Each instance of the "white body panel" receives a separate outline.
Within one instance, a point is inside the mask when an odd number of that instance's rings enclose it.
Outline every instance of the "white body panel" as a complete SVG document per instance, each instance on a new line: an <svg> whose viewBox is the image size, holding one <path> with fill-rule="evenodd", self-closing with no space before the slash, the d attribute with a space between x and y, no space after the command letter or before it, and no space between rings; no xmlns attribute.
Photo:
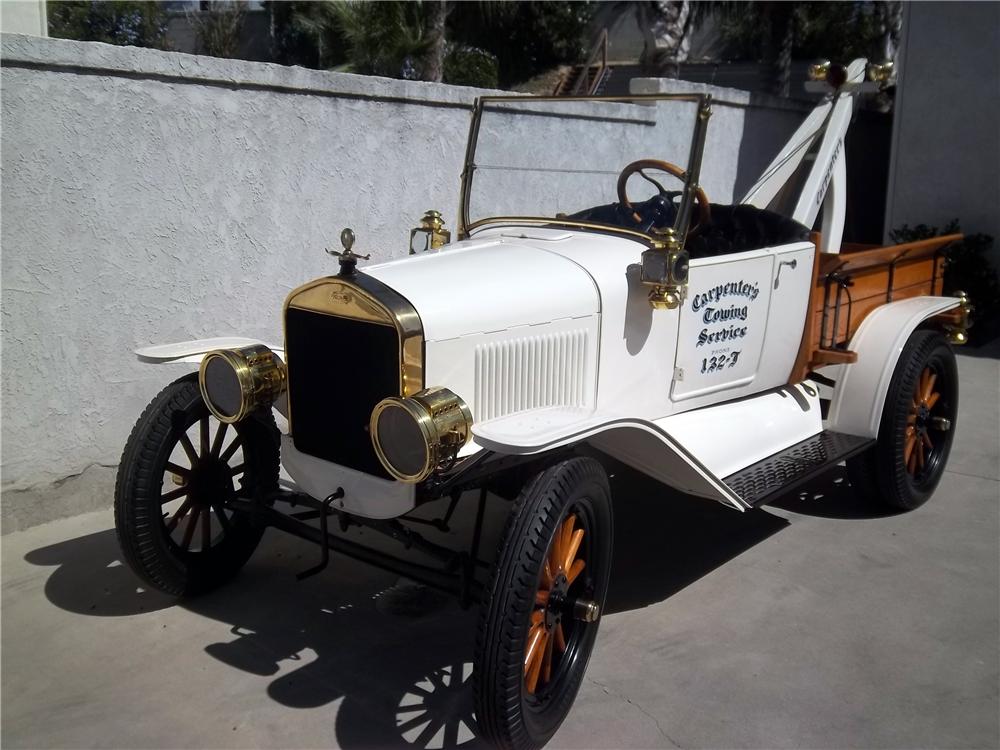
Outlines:
<svg viewBox="0 0 1000 750"><path fill-rule="evenodd" d="M365 517L376 518L388 518L397 517L411 511L415 506L415 486L374 476L299 452L294 446L290 435L282 434L281 439L281 459L283 467L294 481L296 488L319 500L324 500L341 487L345 492L345 497L336 501L336 508Z"/></svg>
<svg viewBox="0 0 1000 750"><path fill-rule="evenodd" d="M566 318L545 324L515 327L507 330L428 342L425 346L425 383L444 384L467 402L477 422L496 419L522 410L550 407L594 408L597 388L597 357L600 339L600 316L595 313L581 318ZM569 377L555 377L565 369Z"/></svg>
<svg viewBox="0 0 1000 750"><path fill-rule="evenodd" d="M955 307L959 304L957 299L925 296L889 303L874 310L862 322L850 343L849 349L858 353L858 362L841 366L831 374L837 383L828 417L828 428L841 432L873 438L877 436L883 408L892 375L906 341L919 324L927 318Z"/></svg>
<svg viewBox="0 0 1000 750"><path fill-rule="evenodd" d="M807 382L777 389L758 396L680 414L657 421L657 425L669 434L716 477L726 477L789 446L822 432L822 423L819 394L813 383Z"/></svg>
<svg viewBox="0 0 1000 750"><path fill-rule="evenodd" d="M546 251L545 244L564 244L575 238L571 233L561 232L562 239L527 243L511 237L500 237L490 241L469 241L452 244L445 252L423 254L364 268L364 272L391 287L409 301L419 313L426 341L438 341L599 313L599 295L592 279L584 270Z"/></svg>

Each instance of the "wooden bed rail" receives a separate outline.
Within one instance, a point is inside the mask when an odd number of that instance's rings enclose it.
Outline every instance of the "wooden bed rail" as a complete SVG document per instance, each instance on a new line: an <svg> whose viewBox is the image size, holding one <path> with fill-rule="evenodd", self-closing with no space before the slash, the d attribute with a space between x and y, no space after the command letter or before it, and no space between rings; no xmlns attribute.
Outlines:
<svg viewBox="0 0 1000 750"><path fill-rule="evenodd" d="M953 234L885 247L845 245L839 254L819 253L819 234L810 235L815 245L814 274L805 327L790 382L801 381L812 370L825 365L851 363L857 361L857 354L847 349L848 343L865 317L876 308L889 302L920 296L941 294L943 282L943 259L948 245L963 238L962 234Z"/></svg>

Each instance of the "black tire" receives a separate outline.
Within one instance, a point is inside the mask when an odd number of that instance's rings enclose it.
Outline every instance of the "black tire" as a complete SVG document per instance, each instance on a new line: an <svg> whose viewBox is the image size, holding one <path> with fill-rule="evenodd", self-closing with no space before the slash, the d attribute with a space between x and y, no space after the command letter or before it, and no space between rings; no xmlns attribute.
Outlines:
<svg viewBox="0 0 1000 750"><path fill-rule="evenodd" d="M235 484L239 475L240 495L256 497L277 487L279 455L277 429L271 413L255 415L227 428L210 415L201 395L196 375L188 375L168 385L147 405L128 438L118 471L115 490L115 521L117 536L125 561L141 579L157 590L177 596L203 593L231 579L249 559L261 539L263 529L252 523L247 515L228 510L225 503L236 496ZM164 477L173 475L178 486L164 491ZM188 431L195 430L193 440Z"/></svg>
<svg viewBox="0 0 1000 750"><path fill-rule="evenodd" d="M958 375L954 354L945 336L936 331L922 329L913 333L904 347L892 376L881 418L876 445L847 461L848 475L853 488L869 501L882 503L901 510L913 510L928 500L938 485L946 464L957 425L958 405ZM929 409L920 390L928 383L936 396ZM924 380L926 372L933 376L933 380ZM914 448L906 447L911 440Z"/></svg>
<svg viewBox="0 0 1000 750"><path fill-rule="evenodd" d="M474 661L474 679L477 722L481 736L500 747L521 750L541 747L552 737L569 711L581 683L596 636L599 621L588 622L572 617L572 602L594 602L603 611L610 570L613 538L611 498L606 471L592 458L574 458L544 469L527 483L513 505L483 602ZM551 584L543 576L544 567L559 550L572 555L567 546L554 546L556 532L564 532L568 522L572 539L583 529L576 558L585 564L575 578L553 576ZM529 632L540 649L539 659L551 659L547 682L543 665L536 668L535 686L529 690L530 671L525 666ZM548 586L551 606L536 606L537 593ZM557 627L565 649L558 653ZM546 631L545 641L539 641L538 629ZM551 640L552 645L547 652L543 644Z"/></svg>

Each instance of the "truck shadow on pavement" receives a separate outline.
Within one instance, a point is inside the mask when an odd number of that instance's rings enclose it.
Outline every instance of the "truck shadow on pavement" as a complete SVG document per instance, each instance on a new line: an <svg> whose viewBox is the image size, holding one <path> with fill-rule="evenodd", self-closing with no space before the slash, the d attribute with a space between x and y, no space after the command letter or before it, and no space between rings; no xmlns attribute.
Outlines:
<svg viewBox="0 0 1000 750"><path fill-rule="evenodd" d="M344 748L399 747L410 748L475 747L471 670L478 614L476 607L464 611L450 598L335 554L328 570L299 584L293 574L315 563L316 547L270 530L257 553L240 576L228 586L199 598L180 600L147 590L121 560L113 529L34 550L25 557L30 564L54 567L44 587L48 601L69 612L98 617L148 616L148 628L168 619L164 609L177 606L229 626L227 639L201 645L182 626L162 624L155 637L173 637L180 651L201 648L214 660L243 673L268 679L266 694L287 707L316 709L338 702L332 728L337 744ZM790 524L786 519L762 509L742 515L710 502L680 495L663 498L663 486L621 467L610 474L616 505L616 541L607 614L643 607L666 599ZM844 493L831 478L815 483L809 492ZM796 503L811 507L811 503L793 495L782 507L799 512Z"/></svg>

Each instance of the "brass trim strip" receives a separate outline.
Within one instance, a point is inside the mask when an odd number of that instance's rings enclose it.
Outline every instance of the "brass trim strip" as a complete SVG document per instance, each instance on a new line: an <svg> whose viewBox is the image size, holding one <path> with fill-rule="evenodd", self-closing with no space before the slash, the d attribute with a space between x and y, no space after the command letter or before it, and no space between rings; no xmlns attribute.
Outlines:
<svg viewBox="0 0 1000 750"><path fill-rule="evenodd" d="M356 272L348 276L332 276L313 280L293 290L284 301L281 324L285 325L288 309L292 308L381 325L395 327L400 345L398 351L400 375L399 396L408 397L423 389L424 369L423 360L424 338L422 324L418 313L411 303L391 288L380 281L361 272ZM290 431L293 423L293 408L290 388L288 394L288 418ZM286 367L288 364L287 330L285 336ZM335 387L335 374L331 372L331 388Z"/></svg>

